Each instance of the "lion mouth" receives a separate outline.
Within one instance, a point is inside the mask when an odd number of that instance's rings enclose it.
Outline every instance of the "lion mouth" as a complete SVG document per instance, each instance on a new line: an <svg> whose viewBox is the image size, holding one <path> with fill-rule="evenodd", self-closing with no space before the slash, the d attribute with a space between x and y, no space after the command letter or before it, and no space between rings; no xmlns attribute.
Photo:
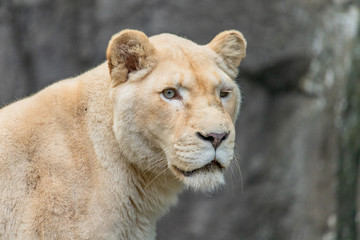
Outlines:
<svg viewBox="0 0 360 240"><path fill-rule="evenodd" d="M202 171L209 172L216 170L222 170L225 168L216 160L212 160L211 162L207 164L202 167L190 171L186 171L179 168L173 165L174 169L178 172L185 176L185 177L189 177L199 172L204 172Z"/></svg>

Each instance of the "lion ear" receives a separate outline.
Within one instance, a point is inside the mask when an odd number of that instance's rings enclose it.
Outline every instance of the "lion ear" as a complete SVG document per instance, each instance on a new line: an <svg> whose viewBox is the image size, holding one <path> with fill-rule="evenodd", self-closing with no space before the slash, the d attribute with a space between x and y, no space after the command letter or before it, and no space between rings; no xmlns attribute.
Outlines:
<svg viewBox="0 0 360 240"><path fill-rule="evenodd" d="M108 47L106 52L106 56L108 63L109 68L112 81L112 86L115 87L121 83L126 82L130 73L140 70L151 68L153 67L155 61L153 57L155 53L155 49L150 42L148 38L143 32L135 30L123 30L113 36L109 42Z"/></svg>
<svg viewBox="0 0 360 240"><path fill-rule="evenodd" d="M224 60L226 65L231 71L235 71L237 75L237 68L240 64L242 60L246 55L246 49L247 43L241 32L234 30L228 30L230 31L225 31L218 34L208 45L208 46Z"/></svg>

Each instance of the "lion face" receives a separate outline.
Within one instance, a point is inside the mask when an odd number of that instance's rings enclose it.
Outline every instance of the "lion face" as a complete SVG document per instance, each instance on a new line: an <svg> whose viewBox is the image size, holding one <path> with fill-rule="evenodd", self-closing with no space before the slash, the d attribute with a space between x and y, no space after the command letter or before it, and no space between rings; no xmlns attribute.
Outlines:
<svg viewBox="0 0 360 240"><path fill-rule="evenodd" d="M114 36L110 42L107 54L112 82L112 96L114 103L114 131L120 146L128 159L136 164L145 171L150 171L160 174L168 174L168 169L175 176L187 185L193 188L206 191L211 190L224 183L224 171L229 165L233 157L235 134L234 121L239 110L241 95L234 78L237 73L236 69L245 54L246 43L241 34L235 31L222 32L208 45L200 46L190 41L168 34L157 35L149 39L141 32L127 30Z"/></svg>

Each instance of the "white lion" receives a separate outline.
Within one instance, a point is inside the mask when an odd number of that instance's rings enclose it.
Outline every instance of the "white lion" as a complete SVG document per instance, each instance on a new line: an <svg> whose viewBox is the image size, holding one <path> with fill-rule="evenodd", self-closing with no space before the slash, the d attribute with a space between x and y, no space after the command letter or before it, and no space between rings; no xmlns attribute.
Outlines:
<svg viewBox="0 0 360 240"><path fill-rule="evenodd" d="M112 37L107 50L107 62L77 77L58 82L32 96L12 104L0 110L0 239L155 239L155 222L177 199L177 195L185 185L198 190L209 191L224 183L223 173L233 157L235 134L234 124L240 103L240 92L234 80L237 74L237 67L245 56L246 42L241 33L233 30L220 33L208 45L200 46L188 40L169 34L162 34L148 38L144 33L133 30L125 30Z"/></svg>

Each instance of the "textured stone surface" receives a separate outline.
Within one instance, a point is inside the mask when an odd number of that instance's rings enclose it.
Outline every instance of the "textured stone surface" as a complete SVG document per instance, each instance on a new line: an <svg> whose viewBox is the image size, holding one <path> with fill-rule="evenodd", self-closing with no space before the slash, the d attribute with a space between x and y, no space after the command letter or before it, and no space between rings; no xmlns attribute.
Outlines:
<svg viewBox="0 0 360 240"><path fill-rule="evenodd" d="M338 130L345 82L348 77L353 44L358 26L358 11L351 1L336 0L332 1L274 0L243 1L227 0L220 1L210 0L199 1L131 0L2 0L0 6L0 103L5 103L28 94L57 80L78 74L105 60L106 45L112 34L124 28L141 29L149 35L165 32L175 33L203 44L207 43L220 31L233 28L243 32L248 41L248 55L241 67L239 81L244 96L242 110L237 123L238 134L236 159L241 169L242 177L236 163L228 174L228 186L211 196L190 192L182 194L180 202L158 225L158 239L240 239L244 240L263 239L302 239L307 240L334 239L336 219L336 172L338 148Z"/></svg>

